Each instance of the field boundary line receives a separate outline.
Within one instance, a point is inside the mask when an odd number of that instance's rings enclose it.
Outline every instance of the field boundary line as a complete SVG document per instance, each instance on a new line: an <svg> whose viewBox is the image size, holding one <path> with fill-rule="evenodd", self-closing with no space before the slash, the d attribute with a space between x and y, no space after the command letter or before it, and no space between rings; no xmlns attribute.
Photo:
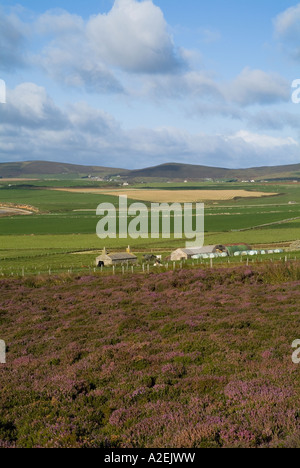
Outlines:
<svg viewBox="0 0 300 468"><path fill-rule="evenodd" d="M259 225L246 228L240 229L231 230L231 232L241 232L258 229L258 228L272 226L277 225L284 224L291 221L295 221L300 219L300 217L294 217L296 218L291 218L275 222Z"/></svg>

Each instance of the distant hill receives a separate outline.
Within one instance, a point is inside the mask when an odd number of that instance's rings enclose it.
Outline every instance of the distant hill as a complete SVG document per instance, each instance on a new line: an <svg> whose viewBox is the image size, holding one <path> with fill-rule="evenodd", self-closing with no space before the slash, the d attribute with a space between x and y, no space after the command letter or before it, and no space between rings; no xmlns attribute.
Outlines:
<svg viewBox="0 0 300 468"><path fill-rule="evenodd" d="M89 166L43 161L31 161L27 162L0 163L0 177L5 178L25 178L32 177L61 176L65 175L66 176L82 177L90 175L95 176L104 177L110 175L120 175L127 174L128 171L121 169L117 169L98 166Z"/></svg>
<svg viewBox="0 0 300 468"><path fill-rule="evenodd" d="M125 180L136 181L149 181L153 180L168 181L181 181L186 180L193 181L209 179L218 180L249 180L253 179L257 180L286 179L300 179L300 164L280 166L251 168L247 169L232 169L220 168L197 165L170 163L138 170L130 170L97 166L89 166L61 163L42 161L31 161L27 162L0 163L0 177L5 178L33 178L59 177L60 179L67 178L80 178L90 176L106 178L120 176Z"/></svg>
<svg viewBox="0 0 300 468"><path fill-rule="evenodd" d="M216 180L220 179L225 180L239 180L260 179L264 178L268 179L273 178L300 178L300 164L294 165L242 169L231 169L194 165L172 163L168 163L154 167L147 168L139 170L130 171L127 177L137 179L149 179L153 178L158 179L181 180L198 180L211 179Z"/></svg>

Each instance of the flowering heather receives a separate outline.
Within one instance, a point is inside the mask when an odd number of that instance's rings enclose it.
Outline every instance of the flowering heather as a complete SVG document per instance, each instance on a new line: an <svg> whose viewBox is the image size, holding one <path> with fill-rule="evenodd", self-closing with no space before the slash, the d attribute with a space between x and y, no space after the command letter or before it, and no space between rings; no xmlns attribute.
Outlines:
<svg viewBox="0 0 300 468"><path fill-rule="evenodd" d="M245 268L195 269L144 275L102 276L2 279L0 283L0 336L7 344L7 364L0 366L1 389L0 430L0 447L100 447L117 448L148 447L171 448L225 447L300 447L300 407L299 367L291 362L292 342L300 336L300 265L284 266Z"/></svg>

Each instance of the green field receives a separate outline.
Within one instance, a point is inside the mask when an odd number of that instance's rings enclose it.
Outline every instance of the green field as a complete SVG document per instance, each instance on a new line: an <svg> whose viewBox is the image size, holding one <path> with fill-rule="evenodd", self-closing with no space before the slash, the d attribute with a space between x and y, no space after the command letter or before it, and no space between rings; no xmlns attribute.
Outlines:
<svg viewBox="0 0 300 468"><path fill-rule="evenodd" d="M54 187L100 187L104 184L82 180L52 181L40 180L24 184L24 182L0 182L0 204L25 205L35 207L39 212L29 216L16 216L0 218L0 270L5 274L17 273L21 270L27 272L39 272L74 269L86 269L94 266L95 251L101 251L104 246L110 249L123 249L130 243L133 250L137 252L157 252L167 255L176 248L184 246L185 240L148 239L130 240L108 239L104 241L95 236L98 219L95 212L99 203L108 202L118 205L118 197L99 194L72 193L49 190ZM233 190L238 189L277 193L277 196L253 199L238 199L230 201L207 203L205 213L205 244L246 242L254 246L260 244L287 244L300 238L300 184L282 184L278 185L266 184L232 184L194 183L192 184L151 184L135 186L150 190L155 188L173 190L201 189L208 190ZM84 251L82 255L74 254Z"/></svg>

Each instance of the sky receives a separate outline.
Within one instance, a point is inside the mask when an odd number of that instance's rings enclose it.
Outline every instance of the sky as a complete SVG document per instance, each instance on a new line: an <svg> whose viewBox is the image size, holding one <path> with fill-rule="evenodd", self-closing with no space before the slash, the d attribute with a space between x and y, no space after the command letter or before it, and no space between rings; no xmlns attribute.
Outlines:
<svg viewBox="0 0 300 468"><path fill-rule="evenodd" d="M172 162L236 168L300 163L300 105L292 102L293 82L300 79L300 3L286 0L210 0L88 0L16 1L4 0L0 6L0 79L6 84L6 103L0 103L0 162L43 160L133 169Z"/></svg>

